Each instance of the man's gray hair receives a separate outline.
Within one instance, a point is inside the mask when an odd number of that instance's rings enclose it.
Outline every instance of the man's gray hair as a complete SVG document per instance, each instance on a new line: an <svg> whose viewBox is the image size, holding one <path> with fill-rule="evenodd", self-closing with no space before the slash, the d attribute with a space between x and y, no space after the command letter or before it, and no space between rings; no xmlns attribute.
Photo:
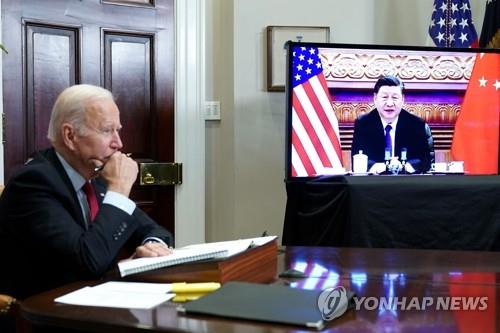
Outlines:
<svg viewBox="0 0 500 333"><path fill-rule="evenodd" d="M112 93L109 91L101 87L87 84L81 84L69 87L62 91L57 98L52 109L48 130L48 138L52 143L56 142L60 139L61 135L60 131L63 124L68 123L72 125L81 135L85 128L85 117L86 107L89 102L102 99L113 99Z"/></svg>

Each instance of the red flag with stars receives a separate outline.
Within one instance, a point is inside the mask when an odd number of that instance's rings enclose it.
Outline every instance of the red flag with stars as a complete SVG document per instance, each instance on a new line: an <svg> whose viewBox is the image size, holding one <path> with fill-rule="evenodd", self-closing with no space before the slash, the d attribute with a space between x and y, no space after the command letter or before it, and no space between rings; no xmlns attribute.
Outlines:
<svg viewBox="0 0 500 333"><path fill-rule="evenodd" d="M477 55L470 80L461 106L461 110L456 123L452 145L452 156L454 160L463 160L465 172L469 174L498 174L499 136L500 89L500 55L492 53L482 53Z"/></svg>

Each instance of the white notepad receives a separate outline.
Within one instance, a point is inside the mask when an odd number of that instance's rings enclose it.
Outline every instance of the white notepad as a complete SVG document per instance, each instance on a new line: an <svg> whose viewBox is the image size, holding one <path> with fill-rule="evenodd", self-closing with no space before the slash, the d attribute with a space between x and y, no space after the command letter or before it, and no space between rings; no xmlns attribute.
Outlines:
<svg viewBox="0 0 500 333"><path fill-rule="evenodd" d="M226 257L228 254L228 250L218 248L196 249L185 249L182 248L173 250L173 253L167 256L157 257L148 257L129 260L118 263L118 265L121 277L124 277L128 275L144 272L160 268L186 263L207 259L222 258Z"/></svg>
<svg viewBox="0 0 500 333"><path fill-rule="evenodd" d="M171 255L161 257L141 258L131 260L123 261L118 264L119 270L122 278L128 275L149 271L160 268L207 259L223 259L240 253L252 247L261 246L270 242L277 238L276 236L261 237L233 240L228 241L194 244L179 248L174 249Z"/></svg>

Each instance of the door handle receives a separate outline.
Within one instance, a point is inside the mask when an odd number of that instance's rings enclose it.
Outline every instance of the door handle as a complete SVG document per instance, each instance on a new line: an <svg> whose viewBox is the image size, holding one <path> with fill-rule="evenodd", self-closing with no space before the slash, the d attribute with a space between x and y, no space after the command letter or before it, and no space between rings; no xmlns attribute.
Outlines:
<svg viewBox="0 0 500 333"><path fill-rule="evenodd" d="M139 183L141 186L156 185L165 186L182 184L182 163L175 163L143 162L139 164L139 170L140 178Z"/></svg>

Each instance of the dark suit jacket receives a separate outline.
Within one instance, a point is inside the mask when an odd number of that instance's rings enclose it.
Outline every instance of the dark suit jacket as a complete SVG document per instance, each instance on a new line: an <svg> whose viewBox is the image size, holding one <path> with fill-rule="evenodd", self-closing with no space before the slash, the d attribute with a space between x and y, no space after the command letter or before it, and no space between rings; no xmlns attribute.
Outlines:
<svg viewBox="0 0 500 333"><path fill-rule="evenodd" d="M416 172L425 172L430 169L430 165L433 161L433 150L432 137L429 128L423 119L413 115L403 109L399 115L396 128L395 145L395 155L401 157L401 148L407 148L407 160L415 168ZM355 122L353 140L351 152L352 155L357 154L361 149L368 157L368 169L376 162L384 162L385 146L385 135L383 127L378 111L375 109L369 113L358 118Z"/></svg>
<svg viewBox="0 0 500 333"><path fill-rule="evenodd" d="M171 245L173 241L170 233L152 220L141 210L136 208L131 216L120 209L108 204L102 204L98 214L87 230L78 200L69 178L52 148L35 154L34 159L24 166L11 178L0 199L0 262L2 266L0 277L0 291L21 298L77 280L98 278L114 266L118 251L127 243L133 247L140 245L145 238L151 236L157 237ZM97 197L101 204L106 189L102 181L96 180Z"/></svg>

